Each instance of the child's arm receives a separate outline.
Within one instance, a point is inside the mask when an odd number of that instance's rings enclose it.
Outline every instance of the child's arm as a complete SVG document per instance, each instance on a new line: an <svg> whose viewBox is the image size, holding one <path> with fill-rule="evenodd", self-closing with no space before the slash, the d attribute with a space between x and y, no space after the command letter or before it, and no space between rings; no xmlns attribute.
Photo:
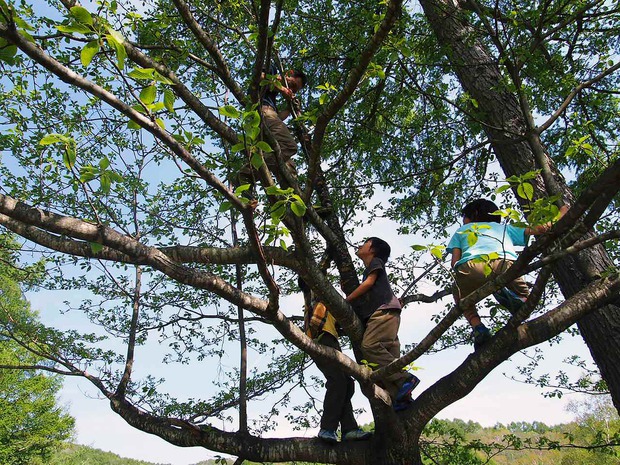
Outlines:
<svg viewBox="0 0 620 465"><path fill-rule="evenodd" d="M459 248L453 248L451 251L452 256L451 261L451 268L453 269L456 263L461 259L462 253L461 249Z"/></svg>
<svg viewBox="0 0 620 465"><path fill-rule="evenodd" d="M543 234L547 232L551 228L553 224L550 222L545 224L536 226L532 228L525 228L525 234L529 236L530 235L534 235L534 236ZM568 210L568 206L564 205L560 207L558 220L562 218Z"/></svg>
<svg viewBox="0 0 620 465"><path fill-rule="evenodd" d="M350 302L360 297L369 291L375 283L379 272L379 270L374 270L376 271L371 272L363 282L350 294L346 297L346 301Z"/></svg>

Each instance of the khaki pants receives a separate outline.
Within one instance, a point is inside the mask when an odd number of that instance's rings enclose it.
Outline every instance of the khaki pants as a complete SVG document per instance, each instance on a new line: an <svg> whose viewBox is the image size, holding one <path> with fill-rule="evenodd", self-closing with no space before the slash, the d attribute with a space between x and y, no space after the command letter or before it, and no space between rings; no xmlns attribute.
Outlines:
<svg viewBox="0 0 620 465"><path fill-rule="evenodd" d="M513 260L501 259L498 259L488 262L492 270L491 275L485 276L484 271L485 263L471 260L458 266L455 272L455 284L453 288L453 293L455 302L459 302L463 298L480 288L484 284L492 280L510 268L513 264ZM529 295L529 289L523 277L519 277L507 285L506 287L525 300ZM472 304L466 308L462 308L463 314L469 322L470 320L478 315L475 304Z"/></svg>
<svg viewBox="0 0 620 465"><path fill-rule="evenodd" d="M400 321L400 309L388 309L384 310L378 310L373 313L367 322L361 345L362 354L367 361L377 365L372 367L374 369L379 369L389 364L400 357L400 343L398 337L398 332ZM399 389L410 376L402 370L384 379L378 384L388 391L393 401Z"/></svg>
<svg viewBox="0 0 620 465"><path fill-rule="evenodd" d="M279 145L281 158L291 173L296 177L296 169L294 161L291 159L297 151L297 143L286 125L278 116L276 112L271 106L263 105L261 108L261 113L262 121ZM278 174L280 173L274 153L265 153L264 158L265 162L269 171L275 175L280 182L283 178ZM239 173L240 183L251 182L252 178L251 174L253 169L250 165L244 165ZM276 147L272 147L275 152Z"/></svg>

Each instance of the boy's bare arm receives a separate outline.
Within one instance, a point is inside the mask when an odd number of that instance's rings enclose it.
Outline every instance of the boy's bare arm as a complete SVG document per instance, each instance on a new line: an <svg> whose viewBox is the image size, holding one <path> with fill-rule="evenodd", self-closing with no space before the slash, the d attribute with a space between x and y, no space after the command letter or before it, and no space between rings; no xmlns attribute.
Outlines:
<svg viewBox="0 0 620 465"><path fill-rule="evenodd" d="M543 234L547 232L551 228L553 224L550 222L545 224L536 226L532 228L526 228L525 233L527 235L534 235L534 236ZM560 209L559 216L558 220L562 218L568 210L568 206L564 205Z"/></svg>
<svg viewBox="0 0 620 465"><path fill-rule="evenodd" d="M461 259L462 253L462 252L460 248L453 248L451 252L452 256L451 261L451 268L454 268L455 264Z"/></svg>
<svg viewBox="0 0 620 465"><path fill-rule="evenodd" d="M374 270L376 271L371 272L365 280L350 294L346 297L346 301L350 302L360 297L369 291L375 283L379 272L379 270Z"/></svg>

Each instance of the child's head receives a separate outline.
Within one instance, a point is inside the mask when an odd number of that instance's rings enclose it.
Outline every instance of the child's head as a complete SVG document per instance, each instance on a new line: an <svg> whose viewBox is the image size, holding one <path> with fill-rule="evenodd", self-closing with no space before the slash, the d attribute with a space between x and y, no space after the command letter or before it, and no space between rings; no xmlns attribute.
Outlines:
<svg viewBox="0 0 620 465"><path fill-rule="evenodd" d="M366 240L364 244L360 249L361 251L366 247L368 247L370 253L375 257L379 258L385 262L387 262L391 252L391 248L387 242L379 238L375 237L371 237Z"/></svg>
<svg viewBox="0 0 620 465"><path fill-rule="evenodd" d="M464 217L471 222L491 222L502 223L499 215L491 215L499 209L494 202L486 199L477 199L467 204L461 211Z"/></svg>

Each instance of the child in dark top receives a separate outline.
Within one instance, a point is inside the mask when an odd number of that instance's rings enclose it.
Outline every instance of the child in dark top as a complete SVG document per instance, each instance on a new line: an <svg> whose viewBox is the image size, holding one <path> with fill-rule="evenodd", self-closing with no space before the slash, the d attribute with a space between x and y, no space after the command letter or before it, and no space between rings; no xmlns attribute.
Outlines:
<svg viewBox="0 0 620 465"><path fill-rule="evenodd" d="M376 364L376 368L384 367L400 357L400 346L398 335L400 320L401 304L390 288L385 267L385 263L389 257L391 250L389 245L381 239L373 237L365 241L355 254L364 262L365 268L361 284L350 294L345 298L349 302L354 303L354 309L364 324L365 329L361 345L362 354L369 363ZM400 371L386 378L380 384L389 392L394 410L398 411L406 408L411 401L411 391L419 384L419 379L408 372ZM361 296L366 296L366 301L357 301Z"/></svg>
<svg viewBox="0 0 620 465"><path fill-rule="evenodd" d="M322 440L332 444L338 442L337 430L340 425L342 441L348 441L366 440L372 437L372 433L361 430L355 420L351 400L355 390L354 379L346 374L338 364L316 360L316 365L326 378L325 394L318 437ZM304 295L304 327L306 334L319 344L341 351L338 336L337 322L322 302L315 300L312 291L303 280L299 277L298 284Z"/></svg>
<svg viewBox="0 0 620 465"><path fill-rule="evenodd" d="M455 284L453 291L455 302L475 291L483 285L509 269L517 258L514 246L526 246L530 235L541 235L550 229L551 223L529 228L524 228L509 224L501 224L500 216L492 214L499 209L491 200L478 199L466 205L462 210L464 224L458 229L449 242L447 249L452 255L451 264L455 274ZM516 312L529 297L529 289L523 277L519 277L505 287L493 294L497 301L512 313ZM490 330L482 323L474 303L461 310L473 329L474 348L478 349L491 338ZM473 231L477 240L472 244L467 236ZM559 210L559 219L565 214L568 208L564 206ZM490 260L482 259L483 255L487 257L492 254L497 254L498 258ZM491 268L491 274L485 274L486 264Z"/></svg>

